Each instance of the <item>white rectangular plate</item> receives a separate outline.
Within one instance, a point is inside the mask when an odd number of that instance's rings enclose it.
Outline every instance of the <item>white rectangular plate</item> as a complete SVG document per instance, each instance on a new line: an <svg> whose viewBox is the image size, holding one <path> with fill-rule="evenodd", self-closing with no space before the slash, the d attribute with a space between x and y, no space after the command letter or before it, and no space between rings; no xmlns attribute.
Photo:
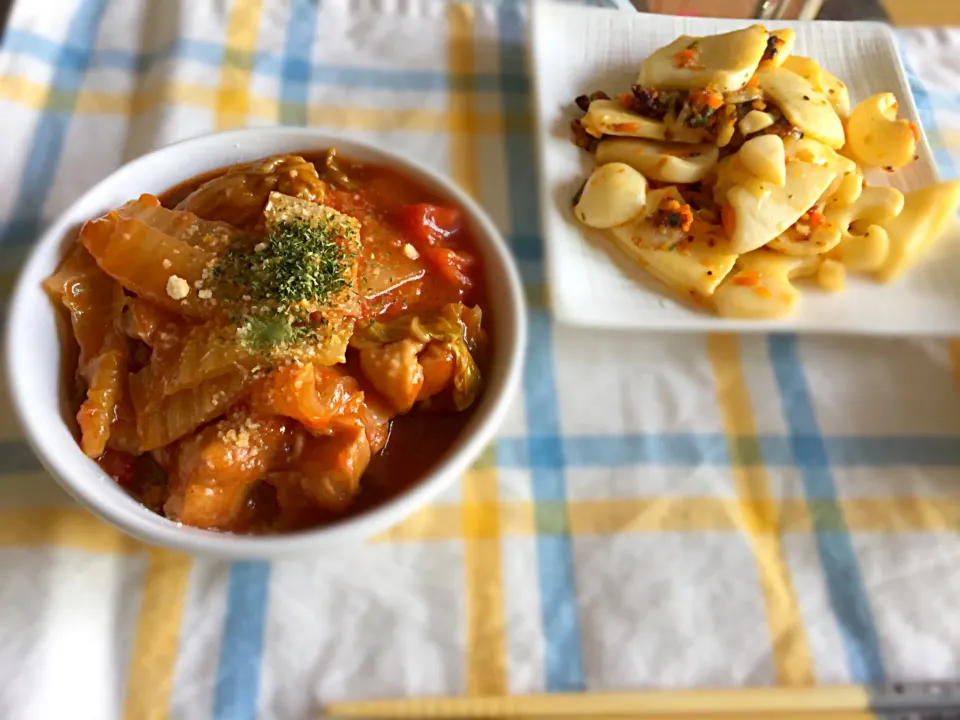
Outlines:
<svg viewBox="0 0 960 720"><path fill-rule="evenodd" d="M897 282L887 285L850 273L846 291L828 295L810 282L801 282L800 306L792 316L775 321L724 320L678 299L598 233L589 233L572 218L571 197L593 168L590 157L571 142L569 124L577 114L574 97L602 89L611 94L628 91L645 56L682 34L703 35L745 27L750 21L663 16L550 3L542 0L534 4L531 28L538 136L540 187L547 276L553 313L559 322L582 326L669 331L782 331L889 335L960 335L960 234L952 230ZM852 103L879 92L892 91L900 100L900 115L920 124L891 30L881 23L807 22L768 22L767 28L792 27L798 33L794 53L814 58L848 85ZM871 174L868 180L910 190L937 181L938 173L925 137L915 162L894 174Z"/></svg>

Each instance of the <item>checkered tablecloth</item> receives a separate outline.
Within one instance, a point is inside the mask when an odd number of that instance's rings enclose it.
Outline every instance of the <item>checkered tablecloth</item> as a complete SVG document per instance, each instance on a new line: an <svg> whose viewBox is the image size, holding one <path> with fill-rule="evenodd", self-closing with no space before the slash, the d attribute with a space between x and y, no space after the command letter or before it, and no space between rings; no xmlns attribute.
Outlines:
<svg viewBox="0 0 960 720"><path fill-rule="evenodd" d="M559 328L544 306L525 33L526 7L511 0L464 5L430 0L123 0L19 0L0 49L0 282L5 293L38 230L92 184L132 157L180 138L239 125L311 124L399 149L448 173L482 201L513 245L531 298L531 342L521 392L499 437L469 474L441 499L365 546L332 554L268 564L193 558L139 545L76 508L40 469L0 400L0 718L312 718L325 701L401 695L526 693L543 691L900 681L958 677L960 667L960 398L957 388L959 347L943 341L619 334ZM922 119L944 176L953 176L960 142L960 32L917 31L899 33Z"/></svg>

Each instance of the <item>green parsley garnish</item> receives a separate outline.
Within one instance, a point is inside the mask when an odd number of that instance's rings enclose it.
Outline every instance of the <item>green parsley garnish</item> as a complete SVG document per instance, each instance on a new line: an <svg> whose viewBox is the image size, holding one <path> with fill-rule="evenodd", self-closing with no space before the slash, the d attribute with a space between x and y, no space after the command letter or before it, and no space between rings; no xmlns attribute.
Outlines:
<svg viewBox="0 0 960 720"><path fill-rule="evenodd" d="M355 234L354 229L344 224L331 222L314 227L305 223L296 223L284 221L270 227L266 239L252 248L248 246L231 248L225 257L214 269L214 276L222 279L232 285L245 288L253 303L287 306L305 302L318 305L325 304L338 293L349 286L346 276L352 259L345 248L333 238Z"/></svg>
<svg viewBox="0 0 960 720"><path fill-rule="evenodd" d="M296 341L298 333L289 316L279 315L264 317L250 316L241 328L242 342L252 350L264 352L278 345L288 345Z"/></svg>

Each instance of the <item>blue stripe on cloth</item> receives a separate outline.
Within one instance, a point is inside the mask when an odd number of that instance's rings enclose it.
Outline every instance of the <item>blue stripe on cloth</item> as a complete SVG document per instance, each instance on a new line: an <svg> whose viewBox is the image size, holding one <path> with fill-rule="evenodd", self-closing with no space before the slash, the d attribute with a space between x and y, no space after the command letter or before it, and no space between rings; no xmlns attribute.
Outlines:
<svg viewBox="0 0 960 720"><path fill-rule="evenodd" d="M257 718L257 712L263 635L268 609L269 563L235 563L231 569L224 637L220 658L213 720L242 720ZM315 0L292 0L286 32L280 94L282 103L280 119L283 124L306 125L306 102L310 77L310 57L317 17Z"/></svg>
<svg viewBox="0 0 960 720"><path fill-rule="evenodd" d="M839 505L826 448L819 431L811 396L802 365L796 335L776 335L769 339L770 357L782 400L784 414L795 458L808 501L834 501L832 507L826 509L818 502L816 512L811 511L817 546L826 581L829 598L840 629L851 677L859 684L884 683L885 675L879 641L857 557ZM824 526L845 528L842 532L826 530ZM830 512L834 517L824 518L824 512Z"/></svg>
<svg viewBox="0 0 960 720"><path fill-rule="evenodd" d="M537 532L537 548L542 620L544 640L545 687L549 691L576 691L584 688L578 611L571 540L569 533L548 535ZM564 454L556 395L551 318L544 309L532 308L530 312L530 338L524 373L524 393L529 436L527 450L534 461L532 476L534 502L561 502L565 499ZM523 246L540 246L537 213L537 182L533 172L534 160L530 134L507 132L504 138L511 231L524 239ZM501 73L520 72L526 67L524 53L525 41L524 22L518 1L512 0L498 6L499 61ZM524 101L522 112L529 114L533 108L529 95Z"/></svg>
<svg viewBox="0 0 960 720"><path fill-rule="evenodd" d="M515 256L520 260L524 260L534 262L542 262L543 258L543 254L542 243L538 235L530 235L516 232L515 229L508 239L512 250Z"/></svg>
<svg viewBox="0 0 960 720"><path fill-rule="evenodd" d="M566 530L561 534L542 534L538 526L537 545L541 608L544 639L545 688L549 691L578 691L584 689L578 614L571 538ZM559 434L559 417L555 399L556 383L554 374L551 320L545 310L531 309L530 314L529 346L524 373L524 392L530 437L527 441L528 454L533 461L531 467L532 491L535 504L565 502L564 439Z"/></svg>
<svg viewBox="0 0 960 720"><path fill-rule="evenodd" d="M563 466L569 469L648 466L659 467L729 467L728 438L721 434L679 434L626 434L619 436L566 436L563 441ZM879 436L873 437L835 436L817 439L824 447L831 466L845 468L864 467L880 469L894 467L960 468L960 438L952 436ZM766 435L757 437L763 464L768 467L794 467L797 462L809 465L815 464L808 449L814 446L813 438L800 435L788 437ZM506 468L528 468L537 463L560 461L543 453L531 459L528 439L502 437L497 440L498 466Z"/></svg>
<svg viewBox="0 0 960 720"><path fill-rule="evenodd" d="M539 237L535 235L523 234L513 232L507 239L520 270L523 283L527 286L542 286L544 281L542 254L542 245Z"/></svg>
<svg viewBox="0 0 960 720"><path fill-rule="evenodd" d="M0 440L0 473L9 474L37 472L42 471L43 467L30 447L20 440Z"/></svg>
<svg viewBox="0 0 960 720"><path fill-rule="evenodd" d="M309 71L313 83L335 87L411 91L430 91L445 92L449 89L466 89L468 85L482 92L498 92L525 97L529 92L529 80L522 68L516 72L497 75L480 73L473 77L449 77L445 72L399 68L370 68L357 66L311 65ZM149 53L111 49L95 49L86 61L92 68L118 70L143 74L166 62L192 61L219 68L224 54L223 44L181 37L155 52ZM59 53L65 53L61 63L71 66L79 66L82 53L71 44L62 44L26 30L10 28L1 46L0 50L20 54L51 64L55 62ZM255 75L283 77L286 58L283 54L258 51L253 53L252 71Z"/></svg>
<svg viewBox="0 0 960 720"><path fill-rule="evenodd" d="M951 154L944 144L939 132L935 114L935 109L952 109L950 105L956 106L960 105L954 95L952 103L947 100L945 96L933 96L924 85L912 68L908 53L899 38L897 44L898 50L905 67L911 91L914 98L921 124L928 136L936 136L937 142L931 142L931 149L941 177L948 180L956 178L958 174Z"/></svg>
<svg viewBox="0 0 960 720"><path fill-rule="evenodd" d="M531 441L526 437L501 437L496 440L498 468L524 469L539 466L571 469L645 467L729 467L728 438L721 434L625 434L621 436L564 436L562 454L539 450L559 446L560 439L542 435L536 439L537 451L531 460ZM948 436L886 436L868 437L845 436L819 438L825 449L830 466L836 468L871 468L880 470L893 467L960 468L960 438ZM797 462L807 465L816 464L808 449L815 446L815 438L796 434L791 438L766 435L757 437L764 466L770 467L794 467ZM29 447L21 440L0 440L0 473L38 472L43 468Z"/></svg>
<svg viewBox="0 0 960 720"><path fill-rule="evenodd" d="M16 239L22 242L31 242L36 239L42 223L43 209L49 194L55 172L59 164L66 135L73 112L73 100L68 107L42 107L26 158L18 187L17 197L12 204L15 216L0 229L0 245ZM96 42L106 0L84 0L79 6L69 25L65 42L53 60L54 70L45 101L48 105L54 88L75 94L81 87L87 70L92 49Z"/></svg>
<svg viewBox="0 0 960 720"><path fill-rule="evenodd" d="M311 65L310 61L317 20L317 0L293 0L290 9L290 15L287 26L284 52L281 70L281 80L280 97L281 101L280 122L285 125L305 125L307 121L307 104L311 79Z"/></svg>
<svg viewBox="0 0 960 720"><path fill-rule="evenodd" d="M916 82L916 85L920 85L923 89L918 97L913 85L911 85L912 92L914 92L916 104L920 108L938 110L957 113L960 112L960 95L932 91L927 88L911 69L910 74Z"/></svg>
<svg viewBox="0 0 960 720"><path fill-rule="evenodd" d="M231 567L228 584L226 620L221 644L212 720L254 720L257 716L257 706L261 669L261 664L269 587L270 565L265 562L234 562Z"/></svg>

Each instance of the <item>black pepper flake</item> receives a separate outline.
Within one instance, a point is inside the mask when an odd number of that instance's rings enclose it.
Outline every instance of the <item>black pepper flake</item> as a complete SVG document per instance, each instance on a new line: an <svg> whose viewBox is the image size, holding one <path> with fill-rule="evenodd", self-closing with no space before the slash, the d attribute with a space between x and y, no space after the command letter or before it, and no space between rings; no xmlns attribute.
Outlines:
<svg viewBox="0 0 960 720"><path fill-rule="evenodd" d="M585 179L574 195L572 199L572 205L576 206L579 202L587 182Z"/></svg>
<svg viewBox="0 0 960 720"><path fill-rule="evenodd" d="M575 98L575 105L584 112L587 112L592 101L600 99L605 100L609 100L610 98L608 94L602 91L596 91L588 96L586 95L581 95Z"/></svg>
<svg viewBox="0 0 960 720"><path fill-rule="evenodd" d="M714 275L713 274L712 271L707 271L707 275L710 276Z"/></svg>
<svg viewBox="0 0 960 720"><path fill-rule="evenodd" d="M803 99L806 101L809 101L810 99L810 97L806 95L803 95Z"/></svg>

